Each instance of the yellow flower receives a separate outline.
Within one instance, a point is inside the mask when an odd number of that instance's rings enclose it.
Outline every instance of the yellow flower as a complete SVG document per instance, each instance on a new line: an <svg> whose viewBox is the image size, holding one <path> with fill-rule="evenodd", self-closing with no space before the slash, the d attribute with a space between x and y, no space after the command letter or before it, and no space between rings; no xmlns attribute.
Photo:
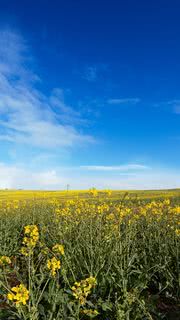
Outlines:
<svg viewBox="0 0 180 320"><path fill-rule="evenodd" d="M27 256L28 256L29 252L28 248L26 247L22 247L20 251L22 255Z"/></svg>
<svg viewBox="0 0 180 320"><path fill-rule="evenodd" d="M7 294L7 299L11 301L13 300L14 296L14 294L10 293Z"/></svg>
<svg viewBox="0 0 180 320"><path fill-rule="evenodd" d="M111 196L112 195L112 191L110 190L105 190L105 194L108 196Z"/></svg>
<svg viewBox="0 0 180 320"><path fill-rule="evenodd" d="M28 225L24 227L24 233L26 236L25 235L23 239L23 243L24 247L21 249L21 253L26 256L27 255L30 253L32 253L39 239L39 234L38 227L35 225Z"/></svg>
<svg viewBox="0 0 180 320"><path fill-rule="evenodd" d="M81 311L82 313L90 317L93 316L95 316L99 314L100 313L96 310L90 310L92 309L87 310L89 309L85 309Z"/></svg>
<svg viewBox="0 0 180 320"><path fill-rule="evenodd" d="M98 195L98 191L94 188L93 188L89 190L90 195L93 195L91 196L96 197Z"/></svg>
<svg viewBox="0 0 180 320"><path fill-rule="evenodd" d="M56 207L55 212L58 216L61 212L61 210L57 208Z"/></svg>
<svg viewBox="0 0 180 320"><path fill-rule="evenodd" d="M4 266L12 264L11 263L11 261L9 257L5 256L1 256L0 259L0 266Z"/></svg>
<svg viewBox="0 0 180 320"><path fill-rule="evenodd" d="M164 205L166 206L170 205L170 199L165 199L163 202Z"/></svg>
<svg viewBox="0 0 180 320"><path fill-rule="evenodd" d="M111 213L107 215L106 218L108 220L113 220L115 218L113 213Z"/></svg>
<svg viewBox="0 0 180 320"><path fill-rule="evenodd" d="M97 283L95 278L91 276L91 277L84 279L86 280L81 280L80 282L76 282L75 281L74 286L71 287L71 290L74 292L72 293L75 298L75 299L79 300L80 304L83 305L86 303L86 299L89 294L90 294L91 290Z"/></svg>
<svg viewBox="0 0 180 320"><path fill-rule="evenodd" d="M9 293L7 294L7 298L9 301L13 301L16 305L16 307L19 307L20 304L26 305L26 304L29 299L29 292L23 284L19 284L21 285L11 288L11 293Z"/></svg>
<svg viewBox="0 0 180 320"><path fill-rule="evenodd" d="M62 255L64 255L64 246L60 244L57 244L53 246L52 251L58 253Z"/></svg>
<svg viewBox="0 0 180 320"><path fill-rule="evenodd" d="M48 260L47 263L47 267L50 271L52 276L54 277L59 269L60 269L61 265L60 260L57 260L54 256L53 258Z"/></svg>

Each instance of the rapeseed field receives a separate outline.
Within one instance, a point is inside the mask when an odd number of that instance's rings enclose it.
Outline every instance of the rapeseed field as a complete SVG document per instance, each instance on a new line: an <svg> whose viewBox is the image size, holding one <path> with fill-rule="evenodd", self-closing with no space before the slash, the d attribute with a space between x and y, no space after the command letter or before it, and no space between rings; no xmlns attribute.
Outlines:
<svg viewBox="0 0 180 320"><path fill-rule="evenodd" d="M179 319L180 269L179 249L180 245L180 203L179 190L130 192L105 190L101 192L93 188L87 191L42 192L26 191L0 191L0 319L43 320L84 320L94 318L98 320L169 319Z"/></svg>

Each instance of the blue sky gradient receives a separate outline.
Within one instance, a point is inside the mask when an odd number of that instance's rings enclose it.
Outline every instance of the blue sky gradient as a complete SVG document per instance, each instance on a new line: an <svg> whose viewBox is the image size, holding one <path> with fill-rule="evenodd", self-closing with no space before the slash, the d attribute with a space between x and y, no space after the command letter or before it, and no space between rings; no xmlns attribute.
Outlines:
<svg viewBox="0 0 180 320"><path fill-rule="evenodd" d="M179 90L180 78L180 1L114 1L81 1L65 0L59 1L0 1L0 177L0 188L64 189L67 183L72 188L88 188L94 186L98 188L127 189L151 189L180 187L180 94Z"/></svg>

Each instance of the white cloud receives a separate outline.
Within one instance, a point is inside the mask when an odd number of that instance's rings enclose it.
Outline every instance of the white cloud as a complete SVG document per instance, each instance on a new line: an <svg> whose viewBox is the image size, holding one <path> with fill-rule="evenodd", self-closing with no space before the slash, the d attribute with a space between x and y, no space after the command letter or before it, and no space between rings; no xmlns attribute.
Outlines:
<svg viewBox="0 0 180 320"><path fill-rule="evenodd" d="M112 166L81 166L81 168L83 168L87 170L98 171L124 171L141 170L150 169L150 167L144 165L136 164L126 164L128 165Z"/></svg>
<svg viewBox="0 0 180 320"><path fill-rule="evenodd" d="M20 188L31 189L51 189L58 188L58 185L61 189L64 184L63 178L62 178L56 174L58 173L54 170L50 170L37 172L36 171L28 170L23 167L16 166L12 166L1 163L0 166L0 174L1 178L0 183L0 188L3 189L7 188L10 189L16 189Z"/></svg>
<svg viewBox="0 0 180 320"><path fill-rule="evenodd" d="M119 105L126 104L136 104L140 102L141 100L138 98L113 98L115 99L110 99L106 102L109 104Z"/></svg>
<svg viewBox="0 0 180 320"><path fill-rule="evenodd" d="M32 61L28 48L21 36L11 31L0 31L0 130L0 140L8 141L13 143L24 144L45 148L67 147L94 141L92 137L81 133L77 126L83 123L84 119L81 119L80 113L64 103L63 91L57 88L53 90L49 96L44 94L37 88L36 83L39 78L36 73L32 73L30 65Z"/></svg>

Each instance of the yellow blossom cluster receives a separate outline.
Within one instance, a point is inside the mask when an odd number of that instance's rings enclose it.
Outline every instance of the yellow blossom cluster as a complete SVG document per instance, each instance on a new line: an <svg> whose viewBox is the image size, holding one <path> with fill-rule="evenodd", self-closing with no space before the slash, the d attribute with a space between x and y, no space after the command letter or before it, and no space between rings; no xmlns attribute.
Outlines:
<svg viewBox="0 0 180 320"><path fill-rule="evenodd" d="M104 193L105 191L105 195L110 196L112 195L112 191L110 190L105 190Z"/></svg>
<svg viewBox="0 0 180 320"><path fill-rule="evenodd" d="M52 251L58 254L63 255L64 255L64 246L60 244L56 244L52 247Z"/></svg>
<svg viewBox="0 0 180 320"><path fill-rule="evenodd" d="M32 253L39 239L39 233L37 225L28 225L24 227L24 235L25 235L23 239L23 247L21 249L21 253L26 256L30 253Z"/></svg>
<svg viewBox="0 0 180 320"><path fill-rule="evenodd" d="M13 301L16 305L16 307L19 307L21 304L26 305L27 302L29 298L29 292L23 284L19 284L21 285L11 288L11 293L9 293L7 294L7 298L9 301Z"/></svg>
<svg viewBox="0 0 180 320"><path fill-rule="evenodd" d="M87 296L91 293L92 288L96 286L97 283L95 278L91 276L91 277L84 279L86 280L82 280L79 282L75 282L71 289L72 289L73 293L73 295L78 301L79 299L80 304L83 305L86 303Z"/></svg>
<svg viewBox="0 0 180 320"><path fill-rule="evenodd" d="M0 266L4 266L12 264L11 263L11 259L7 256L1 256L0 259Z"/></svg>
<svg viewBox="0 0 180 320"><path fill-rule="evenodd" d="M98 195L98 191L94 188L93 188L89 190L89 194L94 197L96 197Z"/></svg>
<svg viewBox="0 0 180 320"><path fill-rule="evenodd" d="M49 269L52 276L55 277L58 270L60 269L61 265L60 260L59 260L54 257L50 259L48 259L47 264L47 268Z"/></svg>
<svg viewBox="0 0 180 320"><path fill-rule="evenodd" d="M107 203L103 203L98 205L97 206L97 212L101 214L102 214L102 213L107 211L108 213L109 209L109 205Z"/></svg>

